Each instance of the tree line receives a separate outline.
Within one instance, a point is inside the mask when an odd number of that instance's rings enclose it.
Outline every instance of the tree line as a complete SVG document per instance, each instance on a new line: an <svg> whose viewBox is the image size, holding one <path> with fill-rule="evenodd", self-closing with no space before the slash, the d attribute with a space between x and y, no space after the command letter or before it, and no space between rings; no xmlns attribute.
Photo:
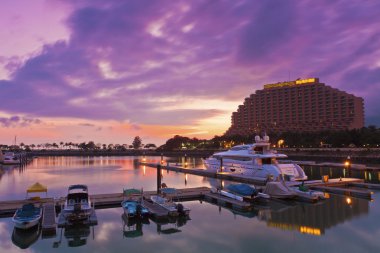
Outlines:
<svg viewBox="0 0 380 253"><path fill-rule="evenodd" d="M336 131L304 132L285 132L281 133L269 132L268 133L272 147L297 148L318 148L322 147L341 148L348 147L353 148L357 147L374 148L380 148L380 129L375 126L369 126L359 129ZM170 139L158 149L163 151L168 150L205 149L226 149L232 146L242 144L253 143L257 132L250 135L235 135L229 136L225 135L219 136L215 136L211 139L208 140L204 139L190 138L177 135Z"/></svg>
<svg viewBox="0 0 380 253"><path fill-rule="evenodd" d="M112 150L121 151L125 151L129 149L138 149L142 148L151 149L155 149L156 145L152 143L144 144L143 145L142 140L139 136L135 136L133 140L131 145L125 144L108 144L96 143L93 141L79 143L69 142L58 142L38 144L29 144L21 143L17 145L0 145L0 149L7 150L23 150L27 151L36 149L41 150L59 150L57 149L64 150L69 150L73 149L78 150L103 150L114 151Z"/></svg>

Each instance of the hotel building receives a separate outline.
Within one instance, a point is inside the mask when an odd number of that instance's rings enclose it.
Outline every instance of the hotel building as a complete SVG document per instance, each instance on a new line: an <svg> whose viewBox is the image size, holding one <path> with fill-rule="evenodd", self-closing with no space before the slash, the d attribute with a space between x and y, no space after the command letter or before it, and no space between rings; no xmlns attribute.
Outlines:
<svg viewBox="0 0 380 253"><path fill-rule="evenodd" d="M338 130L362 128L364 125L364 103L362 98L331 87L319 82L319 78L311 78L307 79L299 79L292 81L269 84L264 85L264 89L258 90L245 99L243 104L239 106L237 111L232 113L231 120L231 127L227 130L226 135L236 135L234 134L247 135L257 133L262 131L271 132L284 132L288 131L309 132L328 130Z"/></svg>

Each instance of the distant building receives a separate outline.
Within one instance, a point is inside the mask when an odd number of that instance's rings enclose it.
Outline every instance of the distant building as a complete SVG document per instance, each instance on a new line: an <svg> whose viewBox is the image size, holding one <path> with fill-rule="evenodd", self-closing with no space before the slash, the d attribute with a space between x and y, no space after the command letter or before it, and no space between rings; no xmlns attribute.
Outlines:
<svg viewBox="0 0 380 253"><path fill-rule="evenodd" d="M299 79L292 81L269 84L264 85L264 89L258 90L245 99L243 104L239 106L237 111L232 113L231 120L231 127L227 130L226 135L231 135L238 134L245 135L257 133L262 131L271 132L283 132L287 131L310 132L326 130L338 130L362 128L364 125L364 105L363 98L355 96L331 87L319 82L319 78L310 78L308 79Z"/></svg>

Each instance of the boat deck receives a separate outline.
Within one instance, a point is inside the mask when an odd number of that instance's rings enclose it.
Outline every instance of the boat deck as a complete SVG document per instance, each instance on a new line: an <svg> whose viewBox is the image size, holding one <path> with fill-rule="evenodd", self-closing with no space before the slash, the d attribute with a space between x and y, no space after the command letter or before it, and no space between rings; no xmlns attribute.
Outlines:
<svg viewBox="0 0 380 253"><path fill-rule="evenodd" d="M89 225L91 226L99 224L98 223L97 217L96 213L94 209L92 209L91 213L88 219L80 223L84 224ZM58 227L60 228L68 226L73 225L72 223L68 222L66 218L64 216L62 212L61 212L58 217L57 222Z"/></svg>

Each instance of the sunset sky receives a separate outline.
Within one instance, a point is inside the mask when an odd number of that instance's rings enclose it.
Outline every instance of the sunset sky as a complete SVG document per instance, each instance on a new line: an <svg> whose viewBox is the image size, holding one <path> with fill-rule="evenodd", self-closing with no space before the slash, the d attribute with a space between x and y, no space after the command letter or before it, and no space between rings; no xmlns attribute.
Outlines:
<svg viewBox="0 0 380 253"><path fill-rule="evenodd" d="M145 143L163 144L166 140L177 134L190 137L207 138L222 134L229 128L231 114L245 98L268 83L311 77L319 77L321 82L364 98L365 104L366 125L373 124L380 126L380 1L284 0L247 1L241 0L68 0L2 0L0 4L0 144L12 144L16 134L18 143L85 142L131 144L134 136L139 135Z"/></svg>

